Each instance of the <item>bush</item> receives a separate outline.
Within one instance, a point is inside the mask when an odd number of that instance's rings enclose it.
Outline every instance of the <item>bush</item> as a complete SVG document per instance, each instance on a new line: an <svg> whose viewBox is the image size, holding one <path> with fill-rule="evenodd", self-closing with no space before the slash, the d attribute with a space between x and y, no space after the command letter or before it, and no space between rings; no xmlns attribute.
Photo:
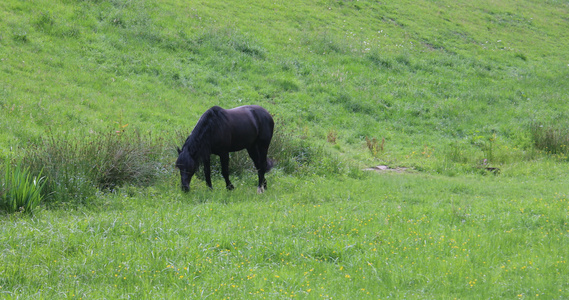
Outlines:
<svg viewBox="0 0 569 300"><path fill-rule="evenodd" d="M161 163L164 147L161 139L154 139L150 134L144 135L134 132L113 132L103 134L96 134L81 138L66 136L60 136L50 135L39 143L31 145L24 155L24 162L29 165L32 171L43 170L48 178L47 189L54 194L55 199L62 202L76 201L83 202L88 198L94 195L98 190L111 191L120 186L127 184L146 186L154 182L160 174L165 173L165 169Z"/></svg>
<svg viewBox="0 0 569 300"><path fill-rule="evenodd" d="M284 125L277 125L275 131L269 150L268 156L275 161L275 167L282 169L286 174L291 174L305 169L316 162L321 154L322 150L310 145L309 143L299 137L295 137L292 133L284 131Z"/></svg>
<svg viewBox="0 0 569 300"><path fill-rule="evenodd" d="M533 142L536 149L551 154L565 154L569 153L569 130L550 126L537 123L533 123L530 127Z"/></svg>
<svg viewBox="0 0 569 300"><path fill-rule="evenodd" d="M32 176L28 167L23 169L19 163L14 166L7 160L4 167L4 177L0 189L0 209L10 213L18 212L31 213L38 207L44 198L43 189L46 182L46 178L42 176L41 170L37 176Z"/></svg>

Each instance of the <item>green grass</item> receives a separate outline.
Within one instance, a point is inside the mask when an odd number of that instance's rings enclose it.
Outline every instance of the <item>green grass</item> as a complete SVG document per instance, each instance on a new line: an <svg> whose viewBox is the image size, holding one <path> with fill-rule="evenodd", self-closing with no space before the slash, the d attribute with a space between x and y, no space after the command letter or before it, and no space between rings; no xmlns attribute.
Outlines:
<svg viewBox="0 0 569 300"><path fill-rule="evenodd" d="M41 170L37 176L32 175L29 167L22 167L20 162L12 165L12 162L6 161L4 164L4 177L0 178L0 211L11 213L17 212L31 214L38 208L45 197L43 189L47 178L43 175Z"/></svg>
<svg viewBox="0 0 569 300"><path fill-rule="evenodd" d="M0 298L212 298L216 299L347 298L567 298L568 219L566 138L568 61L567 1L400 1L396 3L365 1L258 1L220 2L92 0L88 1L1 1L0 7L0 159L27 158L33 168L39 160L70 171L49 185L63 187L66 175L74 192L48 198L32 217L15 214L0 215ZM257 103L267 108L277 119L278 140L271 151L280 160L268 177L269 189L263 196L255 193L256 177L245 154L232 155L232 180L237 189L228 193L216 173L212 192L199 177L192 182L192 193L182 194L174 165L175 151L206 109L216 104L226 108ZM136 138L114 144L119 154L140 144L138 161L149 170L162 163L148 182L119 178L110 193L99 189L98 173L74 186L73 182L84 169L120 158L95 146L117 131ZM360 170L375 165L410 168L408 172L369 173Z"/></svg>
<svg viewBox="0 0 569 300"><path fill-rule="evenodd" d="M14 234L4 242L2 291L7 295L80 298L129 296L139 298L161 297L268 298L298 297L319 298L345 298L358 295L364 298L407 297L463 297L474 294L480 297L532 298L537 295L553 298L567 298L566 268L567 196L556 192L558 185L529 184L525 186L509 178L452 178L436 176L377 175L370 174L359 180L314 178L304 181L284 176L264 195L255 195L253 176L247 179L251 186L228 192L221 189L210 191L199 185L192 196L156 189L99 197L99 208L80 211L45 211L34 220L19 218L4 221L3 231ZM40 268L23 268L39 264Z"/></svg>
<svg viewBox="0 0 569 300"><path fill-rule="evenodd" d="M162 176L169 171L165 146L163 138L131 131L124 131L125 125L121 125L122 130L109 132L105 134L92 134L86 137L79 137L68 134L56 134L49 132L40 142L29 145L22 155L24 163L31 167L32 171L45 173L47 178L47 194L50 194L50 203L58 204L67 202L76 203L83 203L96 195L97 191L112 191L121 186L130 185L141 187L152 185Z"/></svg>

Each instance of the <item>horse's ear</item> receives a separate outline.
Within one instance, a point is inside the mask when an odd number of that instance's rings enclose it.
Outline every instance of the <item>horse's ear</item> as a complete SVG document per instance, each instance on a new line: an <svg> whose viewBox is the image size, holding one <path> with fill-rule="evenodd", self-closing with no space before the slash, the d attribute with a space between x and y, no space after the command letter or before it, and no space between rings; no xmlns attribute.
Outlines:
<svg viewBox="0 0 569 300"><path fill-rule="evenodd" d="M178 147L176 148L179 155L180 153L181 155L182 150Z"/></svg>

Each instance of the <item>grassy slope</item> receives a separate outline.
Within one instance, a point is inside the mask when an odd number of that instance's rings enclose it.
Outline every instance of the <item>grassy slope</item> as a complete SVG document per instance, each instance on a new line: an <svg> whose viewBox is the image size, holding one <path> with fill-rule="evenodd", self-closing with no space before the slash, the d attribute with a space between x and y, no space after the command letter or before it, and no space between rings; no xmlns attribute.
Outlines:
<svg viewBox="0 0 569 300"><path fill-rule="evenodd" d="M143 191L101 196L92 209L44 211L36 219L2 219L0 293L8 296L81 297L85 298L163 295L192 296L281 298L293 295L317 298L354 296L381 298L389 296L461 297L567 297L567 198L567 163L540 157L529 161L526 153L531 146L527 125L533 121L566 124L569 70L568 4L560 1L494 1L458 4L454 1L378 3L364 1L266 2L241 1L234 3L171 1L115 1L3 1L0 5L0 155L4 155L51 130L84 135L129 123L128 129L157 132L174 139L176 129L189 130L203 111L214 104L229 107L247 103L262 104L288 124L288 128L316 144L325 144L326 135L333 130L338 132L338 145L326 149L357 164L385 163L411 166L435 172L445 168L448 155L472 165L489 154L484 147L496 133L493 159L504 170L499 177L462 175L459 163L450 167L457 177L409 174L378 176L363 175L345 176L285 175L277 169L271 176L272 189L260 198L254 195L252 174L237 180L238 189L229 194L221 190L207 191L198 180L191 198L172 191L178 181L173 174L167 184ZM373 159L365 147L364 136L386 138L386 151Z"/></svg>
<svg viewBox="0 0 569 300"><path fill-rule="evenodd" d="M418 2L383 5L368 3L319 2L310 5L277 3L203 4L172 1L161 3L106 1L54 5L44 0L33 5L14 2L2 3L2 70L4 79L0 98L5 128L3 149L42 134L47 127L84 133L123 122L144 130L170 131L174 128L191 127L200 113L214 103L228 107L246 103L260 103L309 132L312 138L323 139L328 130L337 130L342 140L358 145L364 136L387 137L389 144L406 145L412 140L437 146L438 140L467 136L478 130L488 135L495 132L507 138L525 131L528 121L562 121L567 119L563 101L567 95L562 87L568 75L565 24L566 5L553 3L546 5L532 2L484 5Z"/></svg>

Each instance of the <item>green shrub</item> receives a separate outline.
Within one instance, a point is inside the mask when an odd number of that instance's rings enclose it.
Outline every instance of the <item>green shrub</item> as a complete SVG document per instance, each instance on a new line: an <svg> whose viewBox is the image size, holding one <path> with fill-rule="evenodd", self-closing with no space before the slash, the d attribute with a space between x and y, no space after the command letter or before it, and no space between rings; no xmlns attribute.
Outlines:
<svg viewBox="0 0 569 300"><path fill-rule="evenodd" d="M44 198L43 191L46 182L46 178L43 176L41 170L37 176L33 176L28 168L24 168L18 163L14 166L7 160L4 166L4 176L0 190L0 209L10 213L18 212L31 213L38 207Z"/></svg>
<svg viewBox="0 0 569 300"><path fill-rule="evenodd" d="M533 142L536 149L551 154L565 154L569 153L568 146L569 148L569 129L565 129L557 127L553 127L548 125L544 125L539 123L533 123L530 127Z"/></svg>
<svg viewBox="0 0 569 300"><path fill-rule="evenodd" d="M162 139L154 139L150 134L144 135L137 132L123 132L119 131L102 134L95 134L85 137L58 136L50 135L39 143L31 145L27 150L24 156L24 162L34 170L43 170L49 179L47 185L47 189L54 194L54 199L61 202L82 202L94 195L98 190L111 191L120 186L129 184L143 186L151 185L161 174L166 172L164 166L161 162L163 157L163 146Z"/></svg>

